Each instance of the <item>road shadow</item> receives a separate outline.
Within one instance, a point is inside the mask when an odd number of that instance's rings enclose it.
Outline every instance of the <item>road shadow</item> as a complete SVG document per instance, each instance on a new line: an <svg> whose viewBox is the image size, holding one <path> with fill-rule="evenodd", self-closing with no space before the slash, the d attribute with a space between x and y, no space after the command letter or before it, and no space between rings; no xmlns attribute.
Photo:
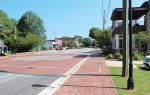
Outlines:
<svg viewBox="0 0 150 95"><path fill-rule="evenodd" d="M91 54L90 57L105 57L100 53L93 53L95 54ZM74 56L74 58L85 58L89 56L87 55L82 55L84 54L80 55Z"/></svg>
<svg viewBox="0 0 150 95"><path fill-rule="evenodd" d="M146 71L150 71L150 68L148 68L144 66L137 66L138 69Z"/></svg>
<svg viewBox="0 0 150 95"><path fill-rule="evenodd" d="M71 75L78 76L117 76L121 77L121 75L113 74L84 74L80 73L82 74L73 74Z"/></svg>
<svg viewBox="0 0 150 95"><path fill-rule="evenodd" d="M72 57L74 58L85 58L89 56L87 55L78 55L76 56Z"/></svg>
<svg viewBox="0 0 150 95"><path fill-rule="evenodd" d="M56 87L48 86L50 85L40 84L32 84L32 88L46 88L47 87L54 88Z"/></svg>

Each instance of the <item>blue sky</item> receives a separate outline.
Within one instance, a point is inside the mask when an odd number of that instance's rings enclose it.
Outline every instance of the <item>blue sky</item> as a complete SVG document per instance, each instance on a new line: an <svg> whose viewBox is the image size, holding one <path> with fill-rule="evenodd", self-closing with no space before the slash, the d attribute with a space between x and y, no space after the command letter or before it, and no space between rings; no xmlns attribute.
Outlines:
<svg viewBox="0 0 150 95"><path fill-rule="evenodd" d="M26 11L32 11L36 13L43 19L45 28L47 32L46 32L48 39L52 39L56 37L69 36L71 37L75 35L80 35L84 37L88 37L89 31L89 29L93 27L97 27L102 28L102 11L101 13L102 5L102 0L0 0L0 9L6 12L9 16L18 20ZM122 0L111 0L111 3L108 16L106 19L107 20L106 27L110 27L111 25L110 17L113 9L118 7L122 7ZM140 6L144 1L148 1L146 0L132 0L133 2L133 6ZM104 0L104 9L108 10L107 9L109 0Z"/></svg>

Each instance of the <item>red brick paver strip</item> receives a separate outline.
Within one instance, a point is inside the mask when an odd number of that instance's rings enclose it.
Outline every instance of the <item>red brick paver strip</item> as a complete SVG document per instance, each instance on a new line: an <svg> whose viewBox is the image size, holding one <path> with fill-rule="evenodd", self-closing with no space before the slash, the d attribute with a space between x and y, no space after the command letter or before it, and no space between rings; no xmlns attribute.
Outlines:
<svg viewBox="0 0 150 95"><path fill-rule="evenodd" d="M105 61L103 57L99 57L99 56L96 52L95 54L91 55L89 59L82 65L77 73L73 75L63 84L61 86L54 94L55 95L118 95L116 88L114 86L111 76L107 67L105 63Z"/></svg>

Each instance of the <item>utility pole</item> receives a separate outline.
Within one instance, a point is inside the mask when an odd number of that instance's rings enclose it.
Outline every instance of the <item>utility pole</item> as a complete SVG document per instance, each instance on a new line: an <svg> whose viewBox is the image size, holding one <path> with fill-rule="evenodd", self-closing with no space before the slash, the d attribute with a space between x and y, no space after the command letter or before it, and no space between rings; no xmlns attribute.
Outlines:
<svg viewBox="0 0 150 95"><path fill-rule="evenodd" d="M127 83L127 89L129 90L133 90L134 89L134 85L133 74L133 68L132 55L132 0L129 0L129 60L130 58L129 67L129 77Z"/></svg>
<svg viewBox="0 0 150 95"><path fill-rule="evenodd" d="M103 32L105 28L105 22L106 24L105 19L105 9L103 12Z"/></svg>
<svg viewBox="0 0 150 95"><path fill-rule="evenodd" d="M122 71L122 77L126 77L128 73L128 67L129 53L129 40L128 25L128 6L129 0L123 0L123 56Z"/></svg>
<svg viewBox="0 0 150 95"><path fill-rule="evenodd" d="M16 26L14 29L14 43L16 43ZM16 54L16 47L14 47L14 54Z"/></svg>

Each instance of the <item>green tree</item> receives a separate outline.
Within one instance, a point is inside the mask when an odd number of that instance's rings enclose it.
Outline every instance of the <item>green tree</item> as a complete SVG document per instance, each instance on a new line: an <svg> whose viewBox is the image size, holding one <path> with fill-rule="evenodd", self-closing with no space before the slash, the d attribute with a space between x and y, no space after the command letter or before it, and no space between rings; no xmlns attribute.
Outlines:
<svg viewBox="0 0 150 95"><path fill-rule="evenodd" d="M4 40L6 36L7 36L11 33L13 29L13 25L11 19L9 19L8 15L4 12L1 10L0 11L0 25L1 23L0 30L0 39Z"/></svg>
<svg viewBox="0 0 150 95"><path fill-rule="evenodd" d="M97 46L97 41L95 40L92 41L92 46Z"/></svg>
<svg viewBox="0 0 150 95"><path fill-rule="evenodd" d="M111 29L107 29L103 30L96 28L92 28L90 31L90 32L89 36L94 39L95 39L99 47L103 49L110 50L112 45L112 30Z"/></svg>
<svg viewBox="0 0 150 95"><path fill-rule="evenodd" d="M147 46L149 41L150 41L149 37L149 33L146 31L142 31L140 32L135 36L136 40L137 38L139 42L144 44L144 51L146 54L147 50Z"/></svg>
<svg viewBox="0 0 150 95"><path fill-rule="evenodd" d="M90 29L89 33L90 31L89 36L90 37L93 39L96 39L99 34L101 30L98 28L94 28Z"/></svg>
<svg viewBox="0 0 150 95"><path fill-rule="evenodd" d="M17 26L19 33L18 31L18 36L21 37L23 37L25 40L25 45L22 45L22 48L25 48L26 52L27 51L44 43L46 39L46 37L45 32L46 32L44 27L43 25L43 21L38 15L31 11L27 11L29 12L25 12L18 22ZM19 50L21 50L20 47ZM20 41L22 41L21 39Z"/></svg>
<svg viewBox="0 0 150 95"><path fill-rule="evenodd" d="M79 43L82 43L83 38L81 37L83 36L75 35L74 38L78 38Z"/></svg>
<svg viewBox="0 0 150 95"><path fill-rule="evenodd" d="M88 47L92 45L92 41L91 38L85 38L84 37L83 42L84 47Z"/></svg>
<svg viewBox="0 0 150 95"><path fill-rule="evenodd" d="M27 11L29 12L25 12L25 14L23 14L23 15L19 21L17 25L18 30L22 33L19 33L24 36L25 36L29 33L35 34L41 38L45 40L45 31L46 33L45 28L43 25L43 20L35 13L31 11Z"/></svg>
<svg viewBox="0 0 150 95"><path fill-rule="evenodd" d="M70 48L74 48L76 45L77 44L73 41L68 41L66 44L66 46Z"/></svg>

